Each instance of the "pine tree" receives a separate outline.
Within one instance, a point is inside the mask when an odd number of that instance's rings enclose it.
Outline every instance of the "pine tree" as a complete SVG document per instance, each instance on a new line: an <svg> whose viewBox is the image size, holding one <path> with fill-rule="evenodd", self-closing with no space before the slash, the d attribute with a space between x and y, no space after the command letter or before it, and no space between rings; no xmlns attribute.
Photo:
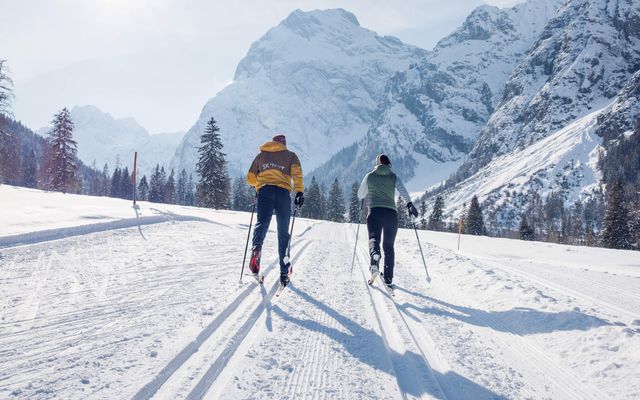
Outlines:
<svg viewBox="0 0 640 400"><path fill-rule="evenodd" d="M176 198L177 204L182 205L186 205L187 179L186 169L182 169L178 178L176 188Z"/></svg>
<svg viewBox="0 0 640 400"><path fill-rule="evenodd" d="M408 211L405 200L400 196L397 201L397 208L398 224L399 228L407 228L411 227Z"/></svg>
<svg viewBox="0 0 640 400"><path fill-rule="evenodd" d="M164 186L164 202L168 204L176 204L176 193L175 184L174 171L172 168L170 174Z"/></svg>
<svg viewBox="0 0 640 400"><path fill-rule="evenodd" d="M465 231L467 234L478 235L484 235L486 231L485 229L483 217L481 208L478 201L477 196L474 195L471 202L466 218L465 223Z"/></svg>
<svg viewBox="0 0 640 400"><path fill-rule="evenodd" d="M327 201L327 219L334 222L344 222L344 216L346 212L344 201L344 195L338 179L336 178L333 183L331 187Z"/></svg>
<svg viewBox="0 0 640 400"><path fill-rule="evenodd" d="M73 129L74 125L69 112L67 108L63 108L59 113L54 116L53 122L53 129L50 131L48 141L49 146L48 151L49 154L48 159L47 172L49 185L52 190L59 191L65 193L70 190L76 190L79 184L78 174L77 147L77 143L73 138Z"/></svg>
<svg viewBox="0 0 640 400"><path fill-rule="evenodd" d="M349 222L354 223L359 223L360 216L361 210L361 201L358 197L358 193L359 185L356 181L352 185L350 194L349 205Z"/></svg>
<svg viewBox="0 0 640 400"><path fill-rule="evenodd" d="M0 58L0 114L11 115L10 108L13 97L13 83L7 72L7 68L5 64L6 60Z"/></svg>
<svg viewBox="0 0 640 400"><path fill-rule="evenodd" d="M122 173L119 167L116 167L112 176L111 181L110 197L120 198L121 197L122 189L122 182L121 175Z"/></svg>
<svg viewBox="0 0 640 400"><path fill-rule="evenodd" d="M228 176L226 164L225 155L222 150L223 146L218 127L214 118L211 118L208 122L204 133L201 137L201 142L202 146L198 149L199 156L199 160L197 164L197 172L199 176L199 180L197 188L197 197L199 205L216 209L228 208L230 201L230 180Z"/></svg>
<svg viewBox="0 0 640 400"><path fill-rule="evenodd" d="M322 219L322 199L321 190L314 176L310 185L306 190L305 197L305 201L303 206L301 210L301 216L304 217L314 219Z"/></svg>
<svg viewBox="0 0 640 400"><path fill-rule="evenodd" d="M419 219L420 225L421 226L419 226L421 230L426 230L427 228L427 217L426 215L427 211L427 207L426 202L422 199L419 209L420 221Z"/></svg>
<svg viewBox="0 0 640 400"><path fill-rule="evenodd" d="M151 176L149 184L149 201L152 202L160 203L163 201L164 189L164 183L162 179L162 175L159 164L157 164L155 169Z"/></svg>
<svg viewBox="0 0 640 400"><path fill-rule="evenodd" d="M624 193L622 184L618 181L612 185L609 193L602 237L602 243L606 248L621 249L627 249L631 247L631 234L629 228L629 224L630 220L628 211L624 202Z"/></svg>
<svg viewBox="0 0 640 400"><path fill-rule="evenodd" d="M427 229L437 231L443 231L443 221L444 201L442 196L438 195L435 200L433 208L428 220Z"/></svg>
<svg viewBox="0 0 640 400"><path fill-rule="evenodd" d="M37 186L38 166L35 151L33 150L29 151L23 161L22 172L23 170L23 179L22 183L25 187L30 188L36 188Z"/></svg>
<svg viewBox="0 0 640 400"><path fill-rule="evenodd" d="M148 200L149 192L149 185L147 181L146 175L143 175L138 185L138 200L142 201L146 201Z"/></svg>
<svg viewBox="0 0 640 400"><path fill-rule="evenodd" d="M186 205L192 206L195 205L195 186L192 173L191 175L190 173L187 183L187 188L185 197L185 201Z"/></svg>
<svg viewBox="0 0 640 400"><path fill-rule="evenodd" d="M248 185L243 177L238 177L234 180L233 187L233 204L232 209L239 211L250 211L255 201L255 191Z"/></svg>
<svg viewBox="0 0 640 400"><path fill-rule="evenodd" d="M529 240L527 241L535 240L535 237L533 229L529 225L526 218L525 214L522 214L521 217L519 229L520 237L521 240Z"/></svg>
<svg viewBox="0 0 640 400"><path fill-rule="evenodd" d="M129 172L128 167L126 167L122 170L121 183L121 188L122 192L121 194L121 198L126 199L133 200L133 176Z"/></svg>

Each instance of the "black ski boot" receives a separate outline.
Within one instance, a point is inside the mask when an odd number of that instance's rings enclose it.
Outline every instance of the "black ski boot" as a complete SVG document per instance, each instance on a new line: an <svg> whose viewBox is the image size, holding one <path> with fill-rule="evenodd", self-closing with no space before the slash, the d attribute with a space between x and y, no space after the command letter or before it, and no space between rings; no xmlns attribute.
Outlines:
<svg viewBox="0 0 640 400"><path fill-rule="evenodd" d="M280 279L280 283L282 287L286 287L290 281L289 275L286 273L282 274L281 272Z"/></svg>
<svg viewBox="0 0 640 400"><path fill-rule="evenodd" d="M250 263L250 268L251 272L255 275L259 274L260 270L260 269L260 268L261 246L257 246L253 247L252 252Z"/></svg>

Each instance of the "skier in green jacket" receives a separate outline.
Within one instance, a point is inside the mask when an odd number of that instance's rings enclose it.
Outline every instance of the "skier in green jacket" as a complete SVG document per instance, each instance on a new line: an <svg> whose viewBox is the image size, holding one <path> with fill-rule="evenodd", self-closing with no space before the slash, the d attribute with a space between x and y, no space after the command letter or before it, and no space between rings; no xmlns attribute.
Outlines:
<svg viewBox="0 0 640 400"><path fill-rule="evenodd" d="M418 217L418 212L412 203L407 190L396 174L392 172L390 159L386 154L377 155L375 168L365 176L358 191L358 198L367 200L369 211L367 218L367 224L369 240L369 246L371 261L371 283L380 274L379 265L381 257L380 242L382 237L382 248L384 252L384 284L393 288L392 282L393 278L395 261L394 244L398 228L398 220L395 196L395 190L408 201L407 205L410 216Z"/></svg>

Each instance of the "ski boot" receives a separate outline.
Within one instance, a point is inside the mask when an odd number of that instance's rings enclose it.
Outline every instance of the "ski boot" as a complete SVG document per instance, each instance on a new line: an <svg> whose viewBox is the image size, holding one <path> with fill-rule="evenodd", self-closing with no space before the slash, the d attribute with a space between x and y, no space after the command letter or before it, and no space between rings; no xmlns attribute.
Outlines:
<svg viewBox="0 0 640 400"><path fill-rule="evenodd" d="M282 287L286 287L290 281L289 274L287 273L281 273L280 278L280 283Z"/></svg>
<svg viewBox="0 0 640 400"><path fill-rule="evenodd" d="M368 279L368 284L371 285L373 284L375 280L380 274L379 268L380 258L381 258L379 253L374 253L371 257L371 264L370 269L371 275L369 281Z"/></svg>
<svg viewBox="0 0 640 400"><path fill-rule="evenodd" d="M263 279L260 275L260 266L261 248L260 246L256 246L252 249L252 253L250 263L250 269L254 278L259 282L257 283L262 283Z"/></svg>

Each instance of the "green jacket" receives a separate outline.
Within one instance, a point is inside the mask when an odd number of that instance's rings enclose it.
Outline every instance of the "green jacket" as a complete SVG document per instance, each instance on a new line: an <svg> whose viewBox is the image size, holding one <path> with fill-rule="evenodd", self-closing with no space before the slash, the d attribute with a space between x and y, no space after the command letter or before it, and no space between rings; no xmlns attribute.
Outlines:
<svg viewBox="0 0 640 400"><path fill-rule="evenodd" d="M391 167L383 164L375 167L373 171L369 172L364 178L358 191L358 199L367 199L369 208L382 207L397 210L395 198L396 189L407 202L411 201L408 191L396 174L391 171Z"/></svg>

